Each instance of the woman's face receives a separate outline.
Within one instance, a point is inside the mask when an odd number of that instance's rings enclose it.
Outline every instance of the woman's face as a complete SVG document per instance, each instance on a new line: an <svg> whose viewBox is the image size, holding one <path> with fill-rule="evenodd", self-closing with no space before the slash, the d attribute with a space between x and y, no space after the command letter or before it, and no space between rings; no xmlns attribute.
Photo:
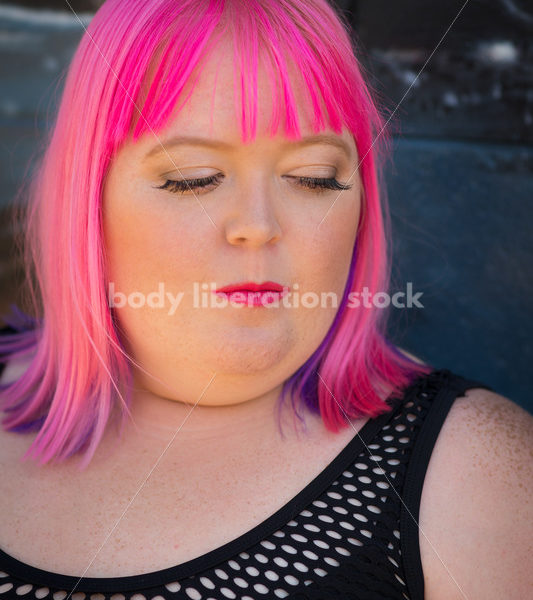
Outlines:
<svg viewBox="0 0 533 600"><path fill-rule="evenodd" d="M339 143L300 143L278 134L272 139L265 134L271 107L271 90L265 74L260 70L259 89L258 134L252 143L242 143L239 116L234 112L233 69L229 53L222 54L221 62L208 61L189 101L157 137L149 132L134 144L129 141L120 149L107 175L104 191L104 224L108 285L106 290L113 305L127 350L153 378L137 370L136 383L141 389L165 398L192 403L208 406L235 404L270 393L303 364L319 346L332 323L338 309L320 301L320 293L333 293L340 304L346 282L360 214L360 187L357 151L352 137L345 128L340 136L328 129L318 133ZM211 298L225 299L210 290L242 282L276 282L290 291L272 306L227 305L222 308L213 306ZM353 187L343 191L305 187L297 177L334 178ZM308 102L301 88L295 88L302 138L313 135L309 123ZM166 180L201 179L217 176L207 187L175 192ZM301 305L304 293L308 304L319 304L313 308Z"/></svg>

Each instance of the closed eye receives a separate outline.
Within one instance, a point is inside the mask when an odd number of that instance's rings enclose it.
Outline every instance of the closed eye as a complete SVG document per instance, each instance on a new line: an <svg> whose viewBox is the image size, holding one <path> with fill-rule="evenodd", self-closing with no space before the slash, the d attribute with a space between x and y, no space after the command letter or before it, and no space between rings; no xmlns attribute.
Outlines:
<svg viewBox="0 0 533 600"><path fill-rule="evenodd" d="M309 189L334 190L348 190L352 188L352 184L341 184L335 177L327 178L302 177L300 176L285 176L288 178L297 180L298 184Z"/></svg>
<svg viewBox="0 0 533 600"><path fill-rule="evenodd" d="M167 180L162 186L155 186L159 189L164 189L174 193L183 193L196 189L207 188L218 185L224 178L223 174L217 172L217 174L204 178L177 180ZM327 178L304 177L298 176L286 176L284 177L296 180L297 184L305 188L315 190L319 193L326 190L347 190L352 188L352 184L341 184L335 177Z"/></svg>
<svg viewBox="0 0 533 600"><path fill-rule="evenodd" d="M167 180L162 186L155 186L159 189L164 189L174 193L183 193L190 190L201 188L205 188L219 183L225 177L220 173L204 178L177 180Z"/></svg>

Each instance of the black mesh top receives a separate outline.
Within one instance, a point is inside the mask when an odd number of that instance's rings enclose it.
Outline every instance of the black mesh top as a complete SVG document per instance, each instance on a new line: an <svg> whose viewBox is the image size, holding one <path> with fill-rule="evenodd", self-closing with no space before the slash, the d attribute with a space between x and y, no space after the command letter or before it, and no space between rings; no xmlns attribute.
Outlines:
<svg viewBox="0 0 533 600"><path fill-rule="evenodd" d="M297 495L273 515L240 537L199 557L171 568L135 576L111 578L78 578L45 571L23 563L0 550L0 598L71 600L221 600L228 599L251 600L287 598L295 600L423 600L424 594L417 525L423 481L435 441L454 399L473 387L491 388L479 382L468 380L444 368L417 379L405 390L402 399L388 399L393 408L389 413L369 420L329 465Z"/></svg>

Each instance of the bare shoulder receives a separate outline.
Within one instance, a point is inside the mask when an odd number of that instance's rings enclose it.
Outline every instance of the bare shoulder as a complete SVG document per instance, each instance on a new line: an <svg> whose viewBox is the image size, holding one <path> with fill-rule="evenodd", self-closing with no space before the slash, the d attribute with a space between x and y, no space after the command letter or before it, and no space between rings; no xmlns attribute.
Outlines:
<svg viewBox="0 0 533 600"><path fill-rule="evenodd" d="M533 416L508 398L481 388L467 390L464 396L456 399L444 423L435 445L425 477L421 500L419 526L420 551L424 576L426 600L502 599L519 600L529 597L533 588L533 549L532 542L533 504Z"/></svg>

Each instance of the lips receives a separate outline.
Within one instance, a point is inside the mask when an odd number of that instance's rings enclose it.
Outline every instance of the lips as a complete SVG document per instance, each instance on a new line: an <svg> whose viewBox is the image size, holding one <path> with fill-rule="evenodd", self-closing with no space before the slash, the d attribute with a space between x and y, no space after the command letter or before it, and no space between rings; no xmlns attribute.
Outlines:
<svg viewBox="0 0 533 600"><path fill-rule="evenodd" d="M253 282L241 282L223 287L216 290L216 293L248 292L252 293L263 292L282 292L284 289L282 285L271 281L268 281L260 284Z"/></svg>
<svg viewBox="0 0 533 600"><path fill-rule="evenodd" d="M290 287L284 287L277 283L270 281L261 283L249 282L241 282L222 287L214 291L215 294L222 295L229 297L230 301L238 305L246 305L250 307L259 307L271 305L288 293Z"/></svg>

